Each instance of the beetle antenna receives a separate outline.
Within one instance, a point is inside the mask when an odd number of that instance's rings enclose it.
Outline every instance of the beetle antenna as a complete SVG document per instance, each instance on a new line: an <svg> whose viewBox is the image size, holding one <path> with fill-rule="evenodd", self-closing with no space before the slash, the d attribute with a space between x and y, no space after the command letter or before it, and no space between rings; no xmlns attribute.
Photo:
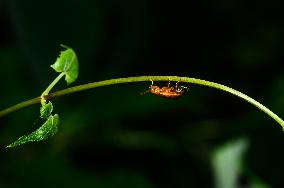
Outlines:
<svg viewBox="0 0 284 188"><path fill-rule="evenodd" d="M139 95L143 95L149 92L149 90L147 90L147 91L139 93Z"/></svg>

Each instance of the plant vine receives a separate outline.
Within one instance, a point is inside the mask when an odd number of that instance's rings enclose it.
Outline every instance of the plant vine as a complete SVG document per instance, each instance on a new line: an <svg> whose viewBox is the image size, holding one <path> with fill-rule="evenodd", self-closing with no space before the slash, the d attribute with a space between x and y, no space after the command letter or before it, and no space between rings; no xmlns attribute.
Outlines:
<svg viewBox="0 0 284 188"><path fill-rule="evenodd" d="M231 94L236 96L250 103L258 108L272 118L281 125L281 126L284 131L284 121L277 115L269 109L257 101L245 94L241 92L224 85L213 82L195 78L184 77L174 76L143 76L120 78L112 79L101 81L89 83L72 87L51 93L50 92L54 86L61 78L65 76L65 79L68 85L69 84L75 81L78 76L78 63L77 58L75 53L72 49L68 47L63 45L66 50L61 52L55 63L51 66L54 70L60 73L58 77L54 80L40 96L17 104L1 111L0 112L0 118L25 107L27 107L34 104L41 103L40 113L40 117L47 120L40 128L28 135L25 135L21 137L16 141L6 147L12 147L16 146L32 141L40 141L48 138L53 135L57 132L57 127L59 122L59 118L58 114L52 115L51 114L53 110L53 106L50 100L65 95L108 85L120 84L134 82L140 82L153 80L154 81L173 81L200 85L209 87L224 91Z"/></svg>

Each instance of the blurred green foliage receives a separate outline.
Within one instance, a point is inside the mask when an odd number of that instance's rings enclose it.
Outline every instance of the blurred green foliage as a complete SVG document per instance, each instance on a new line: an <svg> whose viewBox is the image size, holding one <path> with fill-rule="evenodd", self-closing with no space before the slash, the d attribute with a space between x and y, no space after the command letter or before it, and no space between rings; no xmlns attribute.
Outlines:
<svg viewBox="0 0 284 188"><path fill-rule="evenodd" d="M57 74L50 71L49 65L55 62L61 43L72 46L77 53L81 68L77 84L113 78L143 75L176 75L201 78L218 82L235 88L258 100L284 118L284 95L282 63L283 59L283 44L282 8L275 2L257 3L236 1L220 2L192 2L191 7L184 3L140 0L136 1L54 1L13 0L0 2L0 73L1 94L0 105L1 109L39 95ZM0 145L2 149L0 157L0 187L80 187L183 187L214 187L214 173L211 162L212 153L230 140L245 136L250 144L242 159L246 168L242 177L238 177L238 185L246 186L253 177L271 187L283 187L282 173L284 152L281 151L283 138L283 133L277 124L264 114L253 107L237 98L209 88L203 88L191 85L188 95L177 101L168 100L149 95L138 95L149 87L148 83L139 83L105 87L60 98L53 101L56 113L60 112L61 118L58 134L50 140L40 143L34 143L15 149L4 150L5 146L20 136L36 129L39 105L32 106L0 119ZM66 87L64 82L54 88L59 89Z"/></svg>

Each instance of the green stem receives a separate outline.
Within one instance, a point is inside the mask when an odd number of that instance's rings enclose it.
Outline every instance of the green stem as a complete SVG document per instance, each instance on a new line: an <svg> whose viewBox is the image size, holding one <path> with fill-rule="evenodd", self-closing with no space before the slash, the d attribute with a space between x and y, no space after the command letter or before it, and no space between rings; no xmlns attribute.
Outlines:
<svg viewBox="0 0 284 188"><path fill-rule="evenodd" d="M284 121L278 116L266 107L260 103L248 96L236 90L226 86L216 83L204 80L193 78L173 76L141 76L137 77L120 78L107 80L103 81L95 82L72 87L62 90L46 95L45 99L50 99L69 94L98 87L109 85L124 83L134 82L147 81L153 80L154 81L169 81L167 80L184 82L191 83L206 86L218 89L230 93L243 99L255 106L264 112L280 124L284 130ZM2 111L0 111L0 117L1 117L17 110L31 105L40 102L40 98L35 98L18 104Z"/></svg>
<svg viewBox="0 0 284 188"><path fill-rule="evenodd" d="M43 106L46 102L46 99L45 99L48 95L51 90L59 81L65 74L65 72L63 72L59 74L53 81L46 89L41 95L41 103Z"/></svg>

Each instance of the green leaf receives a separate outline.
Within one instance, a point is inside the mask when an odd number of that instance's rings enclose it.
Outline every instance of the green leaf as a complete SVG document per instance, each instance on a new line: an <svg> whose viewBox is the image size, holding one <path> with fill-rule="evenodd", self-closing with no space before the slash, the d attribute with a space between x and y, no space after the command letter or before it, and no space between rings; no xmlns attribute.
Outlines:
<svg viewBox="0 0 284 188"><path fill-rule="evenodd" d="M50 101L46 104L43 104L40 109L40 117L46 119L50 116L53 110L53 106L51 102Z"/></svg>
<svg viewBox="0 0 284 188"><path fill-rule="evenodd" d="M213 167L215 178L215 187L222 188L233 188L238 187L237 183L238 177L243 174L242 173L243 157L247 149L249 144L247 139L243 138L240 138L240 139L232 141L224 145L219 148L214 152L212 157Z"/></svg>
<svg viewBox="0 0 284 188"><path fill-rule="evenodd" d="M62 72L65 73L65 79L68 85L69 84L73 82L77 79L78 75L78 71L79 67L77 57L74 51L70 48L64 45L60 45L65 48L67 49L63 51L61 51L60 55L57 59L55 63L52 65L51 66L54 70L60 73Z"/></svg>
<svg viewBox="0 0 284 188"><path fill-rule="evenodd" d="M11 144L6 147L13 147L18 146L24 144L28 142L41 141L46 139L52 136L57 132L58 128L59 121L59 117L56 113L54 116L50 115L46 122L39 128L35 131L28 135L25 135L21 137L17 140Z"/></svg>

